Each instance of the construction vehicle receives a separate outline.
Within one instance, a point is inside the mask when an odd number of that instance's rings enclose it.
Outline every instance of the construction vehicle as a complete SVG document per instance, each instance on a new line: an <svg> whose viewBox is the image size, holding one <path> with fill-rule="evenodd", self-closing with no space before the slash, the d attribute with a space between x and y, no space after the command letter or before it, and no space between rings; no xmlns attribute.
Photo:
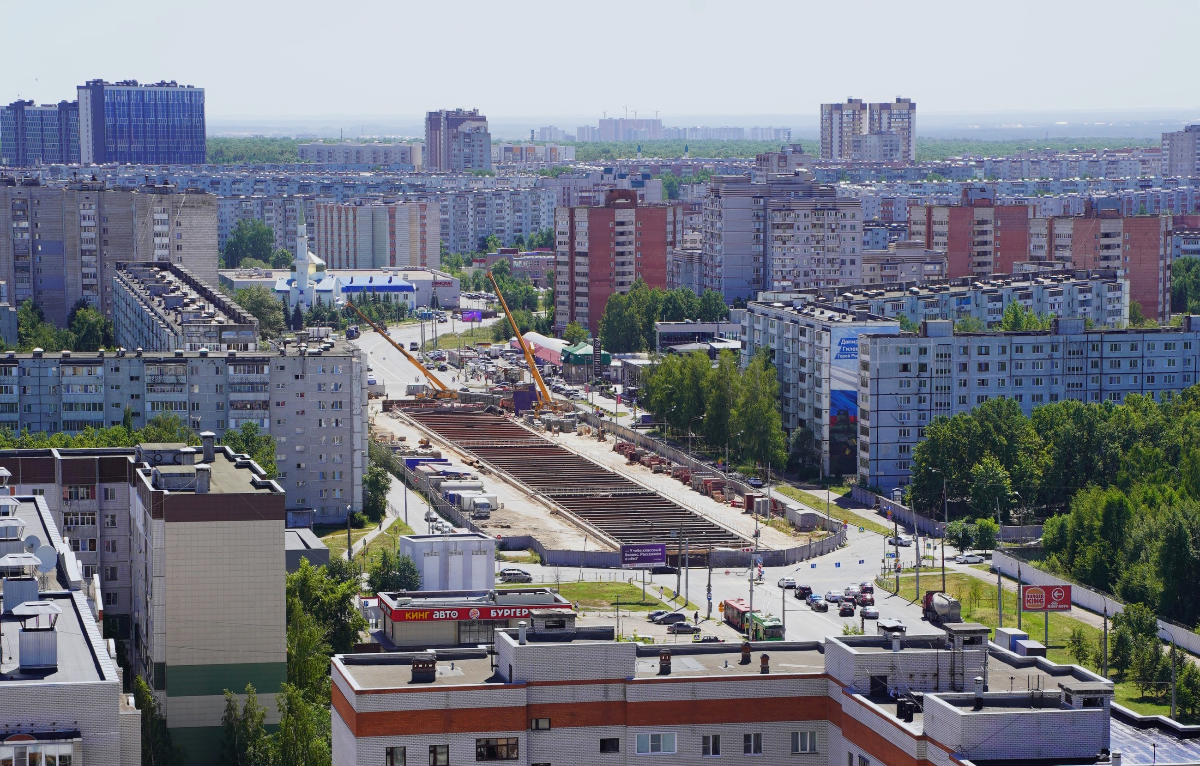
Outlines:
<svg viewBox="0 0 1200 766"><path fill-rule="evenodd" d="M346 300L345 307L350 309L361 318L361 320L378 333L394 348L398 351L424 375L430 382L434 389L430 394L418 395L418 398L429 398L443 400L455 400L459 397L456 392L445 384L416 357L407 350L402 345L391 338L386 328L381 326L367 316L353 302Z"/></svg>
<svg viewBox="0 0 1200 766"><path fill-rule="evenodd" d="M961 621L961 604L959 600L942 591L931 591L926 591L923 602L923 609L924 617L932 624L952 623Z"/></svg>
<svg viewBox="0 0 1200 766"><path fill-rule="evenodd" d="M497 281L489 269L487 276L493 286L504 313L507 318L519 345L523 353L530 372L536 384L538 398L535 406L538 411L544 408L553 410L557 409L546 385L537 367L533 353L523 336L503 296Z"/></svg>

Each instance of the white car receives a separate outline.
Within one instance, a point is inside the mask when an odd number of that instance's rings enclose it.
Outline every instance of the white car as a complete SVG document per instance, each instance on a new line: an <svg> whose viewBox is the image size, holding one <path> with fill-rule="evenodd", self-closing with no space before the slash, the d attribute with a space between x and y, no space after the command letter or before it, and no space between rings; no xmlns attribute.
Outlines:
<svg viewBox="0 0 1200 766"><path fill-rule="evenodd" d="M794 589L796 586L796 580L791 577L782 577L777 582L778 588L789 589Z"/></svg>
<svg viewBox="0 0 1200 766"><path fill-rule="evenodd" d="M955 557L954 562L961 564L976 564L985 562L983 556L976 554L961 554Z"/></svg>

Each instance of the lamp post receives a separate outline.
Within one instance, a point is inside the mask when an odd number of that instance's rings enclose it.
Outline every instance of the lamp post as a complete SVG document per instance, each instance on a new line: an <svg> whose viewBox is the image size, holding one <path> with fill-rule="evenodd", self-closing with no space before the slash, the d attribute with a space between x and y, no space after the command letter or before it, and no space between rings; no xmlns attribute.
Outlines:
<svg viewBox="0 0 1200 766"><path fill-rule="evenodd" d="M942 592L946 592L945 546L945 542L948 523L948 505L947 482L946 475L943 470L931 467L930 471L941 475L943 479L943 495L944 517L944 525L941 537L941 559L942 581Z"/></svg>

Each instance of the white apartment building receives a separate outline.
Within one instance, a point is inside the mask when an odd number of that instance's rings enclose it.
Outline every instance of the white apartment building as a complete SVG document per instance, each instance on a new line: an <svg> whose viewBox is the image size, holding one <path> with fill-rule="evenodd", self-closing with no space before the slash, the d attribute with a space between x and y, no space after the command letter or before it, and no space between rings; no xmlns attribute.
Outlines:
<svg viewBox="0 0 1200 766"><path fill-rule="evenodd" d="M317 255L332 269L373 269L410 266L436 268L440 263L441 238L440 207L436 202L416 201L389 201L344 203L320 202L316 205L315 242Z"/></svg>
<svg viewBox="0 0 1200 766"><path fill-rule="evenodd" d="M333 658L333 762L381 766L507 761L523 764L796 764L800 766L946 766L975 763L1093 762L1112 747L1112 683L1080 668L1028 663L987 643L988 628L975 623L950 623L941 636L828 636L823 643L773 642L740 645L654 645L598 640L540 641L524 627L495 633L494 645L400 653L338 655ZM1041 691L1008 691L1017 675Z"/></svg>
<svg viewBox="0 0 1200 766"><path fill-rule="evenodd" d="M90 578L85 581L55 518L47 507L46 498L23 491L11 495L12 487L4 487L0 505L0 568L5 573L0 583L3 599L0 616L0 764L124 764L141 762L141 714L130 695L122 692L122 672L100 628L101 592ZM51 563L51 571L40 574L37 565L43 559ZM39 547L31 549L24 541L36 536ZM33 554L40 548L46 552L40 557Z"/></svg>
<svg viewBox="0 0 1200 766"><path fill-rule="evenodd" d="M947 272L947 260L944 252L927 249L920 242L904 241L890 243L883 249L863 249L858 260L859 267L844 284L867 285L893 285L907 283L925 283L946 278Z"/></svg>
<svg viewBox="0 0 1200 766"><path fill-rule="evenodd" d="M1162 174L1169 177L1190 178L1200 176L1200 124L1187 125L1183 130L1162 133L1162 149L1161 170Z"/></svg>
<svg viewBox="0 0 1200 766"><path fill-rule="evenodd" d="M127 408L137 429L158 414L174 414L196 431L211 430L220 435L249 421L276 439L277 482L285 489L288 511L301 512L318 522L344 523L347 507L362 510L362 476L366 466L366 363L361 351L349 343L328 343L288 347L279 353L230 351L223 353L175 351L169 354L127 351L86 353L6 352L0 357L0 429L77 433L89 427L100 428L121 424Z"/></svg>
<svg viewBox="0 0 1200 766"><path fill-rule="evenodd" d="M820 287L857 282L861 267L861 206L857 199L838 197L833 187L822 186L812 189L812 195L801 199L772 199L767 202L767 290L785 290L791 288Z"/></svg>
<svg viewBox="0 0 1200 766"><path fill-rule="evenodd" d="M440 238L449 253L470 253L479 251L488 235L495 235L505 247L514 245L518 236L526 238L541 231L553 228L557 194L553 188L511 188L477 189L466 191L450 191L422 194L420 198L437 202L440 206Z"/></svg>
<svg viewBox="0 0 1200 766"><path fill-rule="evenodd" d="M966 334L953 332L951 320L926 320L919 334L891 333L863 334L859 339L859 422L857 450L859 479L886 492L909 482L913 449L924 436L924 429L934 418L968 412L991 398L1013 398L1027 415L1040 405L1067 399L1091 403L1120 402L1133 392L1157 399L1196 384L1200 371L1200 316L1187 316L1182 326L1139 330L1086 329L1084 319L1057 319L1049 331Z"/></svg>
<svg viewBox="0 0 1200 766"><path fill-rule="evenodd" d="M875 333L898 333L899 321L861 311L847 311L832 305L812 302L795 304L780 301L773 303L750 302L743 317L742 335L743 361L747 362L760 347L770 349L780 382L779 398L784 429L809 429L820 448L822 471L824 475L842 475L855 472L856 463L854 445L858 414L858 345L860 335Z"/></svg>
<svg viewBox="0 0 1200 766"><path fill-rule="evenodd" d="M253 682L270 724L280 720L274 697L286 677L284 572L285 509L282 489L247 458L214 444L215 434L205 432L200 448L176 444L149 444L123 449L7 450L0 453L0 465L11 474L14 491L31 496L62 533L42 537L80 563L65 567L93 597L127 650L130 669L143 676L159 700L175 745L184 749L184 763L211 763L218 759L225 688L238 693ZM62 711L78 705L98 704L92 718L105 711L103 696L81 696L77 702L62 696L57 722L72 721ZM130 763L138 758L102 757L103 750L75 751L75 763ZM107 652L92 672L110 672L119 693L122 677ZM92 664L72 655L66 666L75 674ZM4 680L0 680L0 710L11 701ZM0 730L13 719L5 714ZM4 586L7 607L10 580ZM132 753L140 749L135 735Z"/></svg>
<svg viewBox="0 0 1200 766"><path fill-rule="evenodd" d="M336 143L309 142L297 146L300 161L345 167L378 168L389 168L419 170L423 167L423 154L424 144L420 142L392 143L379 143L346 142Z"/></svg>

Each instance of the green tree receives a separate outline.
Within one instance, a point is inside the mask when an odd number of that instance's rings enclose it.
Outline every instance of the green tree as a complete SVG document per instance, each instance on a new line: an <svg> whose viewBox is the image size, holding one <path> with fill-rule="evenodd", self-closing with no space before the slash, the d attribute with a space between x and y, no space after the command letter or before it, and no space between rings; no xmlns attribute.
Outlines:
<svg viewBox="0 0 1200 766"><path fill-rule="evenodd" d="M1000 518L1006 518L1012 492L1011 481L1007 471L997 458L990 454L985 454L982 459L973 466L970 472L970 504L973 511L977 514L989 516L1000 514Z"/></svg>
<svg viewBox="0 0 1200 766"><path fill-rule="evenodd" d="M503 243L497 235L493 234L489 234L483 239L482 246L483 252L488 253L496 253L499 249L503 247ZM495 265L493 268L493 272L495 272ZM507 266L507 262L501 261L505 263ZM500 265L498 262L496 266Z"/></svg>
<svg viewBox="0 0 1200 766"><path fill-rule="evenodd" d="M200 444L200 438L179 417L171 414L160 414L151 418L143 429L137 432L138 443L181 443L186 445L195 446Z"/></svg>
<svg viewBox="0 0 1200 766"><path fill-rule="evenodd" d="M1110 633L1110 648L1109 665L1115 670L1119 677L1123 678L1126 672L1131 666L1133 657L1134 643L1132 636L1128 628L1117 627Z"/></svg>
<svg viewBox="0 0 1200 766"><path fill-rule="evenodd" d="M571 321L565 328L562 336L564 340L573 345L587 341L589 337L588 330L575 321Z"/></svg>
<svg viewBox="0 0 1200 766"><path fill-rule="evenodd" d="M954 329L955 333L981 333L987 331L987 326L983 321L973 316L966 316L959 319L955 322Z"/></svg>
<svg viewBox="0 0 1200 766"><path fill-rule="evenodd" d="M722 350L718 357L716 368L711 368L704 382L703 399L703 417L701 428L706 443L718 448L731 448L734 435L731 431L731 426L734 408L738 400L741 381L737 363L737 354L728 350Z"/></svg>
<svg viewBox="0 0 1200 766"><path fill-rule="evenodd" d="M257 285L236 290L233 297L239 305L258 320L260 333L263 337L270 338L277 337L283 333L285 325L284 314L279 301L269 289L262 286Z"/></svg>
<svg viewBox="0 0 1200 766"><path fill-rule="evenodd" d="M277 248L272 255L270 261L270 266L274 269L287 269L292 266L294 260L294 256L292 252L285 248Z"/></svg>
<svg viewBox="0 0 1200 766"><path fill-rule="evenodd" d="M293 331L300 331L304 329L305 325L303 314L299 302L297 302L292 311L291 316L291 325L290 329Z"/></svg>
<svg viewBox="0 0 1200 766"><path fill-rule="evenodd" d="M1161 645L1156 641L1148 641L1140 644L1135 644L1130 670L1133 682L1138 686L1143 696L1145 696L1156 689L1159 673L1164 660L1161 649Z"/></svg>
<svg viewBox="0 0 1200 766"><path fill-rule="evenodd" d="M1128 315L1128 323L1131 328L1141 328L1155 326L1158 324L1145 315L1139 301L1130 301Z"/></svg>
<svg viewBox="0 0 1200 766"><path fill-rule="evenodd" d="M358 592L357 579L336 579L331 577L326 567L312 567L306 560L302 560L299 568L294 572L288 574L286 590L289 608L298 608L310 613L321 627L333 652L340 653L349 651L367 625L366 621L355 607L354 600Z"/></svg>
<svg viewBox="0 0 1200 766"><path fill-rule="evenodd" d="M275 251L274 231L268 225L258 219L241 219L235 226L222 250L222 255L226 268L237 268L243 265L244 259L253 259L265 264L270 264Z"/></svg>
<svg viewBox="0 0 1200 766"><path fill-rule="evenodd" d="M288 603L287 644L287 680L304 691L307 696L314 699L320 697L329 678L329 661L332 651L325 637L325 632L314 616L305 611L299 603Z"/></svg>
<svg viewBox="0 0 1200 766"><path fill-rule="evenodd" d="M140 675L135 675L133 682L133 690L135 705L141 712L141 736L142 762L143 766L166 766L177 763L181 760L181 753L172 743L171 737L157 699L146 682Z"/></svg>
<svg viewBox="0 0 1200 766"><path fill-rule="evenodd" d="M721 294L711 289L706 289L700 296L697 319L704 322L713 322L727 320L729 313L729 309L722 298Z"/></svg>
<svg viewBox="0 0 1200 766"><path fill-rule="evenodd" d="M74 336L73 351L94 351L115 345L113 323L111 319L106 319L100 311L81 299L73 309L68 319L69 332Z"/></svg>
<svg viewBox="0 0 1200 766"><path fill-rule="evenodd" d="M331 720L327 699L323 704L308 700L299 688L289 683L284 683L277 698L277 703L280 713L279 731L274 735L281 763L293 766L331 766Z"/></svg>
<svg viewBox="0 0 1200 766"><path fill-rule="evenodd" d="M372 522L378 522L384 517L387 507L387 495L391 485L391 476L385 468L377 464L372 463L368 468L363 479L363 492L364 496L363 511Z"/></svg>
<svg viewBox="0 0 1200 766"><path fill-rule="evenodd" d="M378 551L368 567L368 588L373 592L384 592L414 590L420 590L420 576L412 559L407 556L399 556L386 547Z"/></svg>
<svg viewBox="0 0 1200 766"><path fill-rule="evenodd" d="M920 328L918 323L914 322L905 315L899 315L899 327L902 332L914 333L918 333Z"/></svg>
<svg viewBox="0 0 1200 766"><path fill-rule="evenodd" d="M1011 301L1005 307L1002 318L997 329L1003 331L1026 331L1045 330L1050 328L1052 316L1043 316L1037 314L1017 301Z"/></svg>
<svg viewBox="0 0 1200 766"><path fill-rule="evenodd" d="M788 467L804 476L810 476L820 472L820 450L813 431L805 426L793 430L789 439L789 452Z"/></svg>
<svg viewBox="0 0 1200 766"><path fill-rule="evenodd" d="M1074 627L1070 633L1067 644L1068 651L1077 664L1081 666L1086 666L1091 658L1091 647L1085 633L1081 627Z"/></svg>
<svg viewBox="0 0 1200 766"><path fill-rule="evenodd" d="M994 550L998 544L1000 527L996 521L990 517L984 517L976 520L974 527L973 537L974 547L979 550Z"/></svg>
<svg viewBox="0 0 1200 766"><path fill-rule="evenodd" d="M224 690L225 706L221 724L222 728L221 763L239 766L257 766L266 762L262 758L265 742L268 736L264 723L266 711L258 702L255 687L248 683L244 692L246 698L244 703L240 708L234 692Z"/></svg>
<svg viewBox="0 0 1200 766"><path fill-rule="evenodd" d="M741 433L742 456L758 463L774 465L777 469L785 465L787 459L786 442L782 428L782 420L779 408L779 384L775 368L768 360L765 354L756 354L744 372L738 400L735 405L733 431Z"/></svg>
<svg viewBox="0 0 1200 766"><path fill-rule="evenodd" d="M1172 262L1171 297L1171 311L1175 314L1200 314L1200 258L1192 257L1179 257Z"/></svg>
<svg viewBox="0 0 1200 766"><path fill-rule="evenodd" d="M973 547L974 539L974 531L968 523L960 519L953 521L946 525L945 534L945 541L961 552L965 552Z"/></svg>

